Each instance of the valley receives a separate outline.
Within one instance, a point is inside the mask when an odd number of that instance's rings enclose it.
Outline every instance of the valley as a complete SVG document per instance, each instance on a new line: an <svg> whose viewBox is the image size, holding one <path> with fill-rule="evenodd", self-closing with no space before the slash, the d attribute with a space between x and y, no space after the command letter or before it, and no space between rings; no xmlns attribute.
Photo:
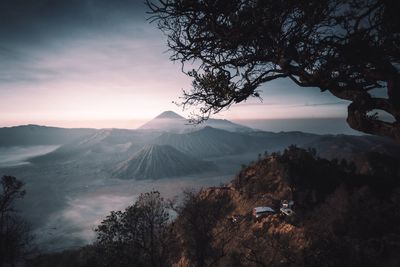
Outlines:
<svg viewBox="0 0 400 267"><path fill-rule="evenodd" d="M243 167L256 160L266 151L270 152L281 151L292 144L307 148L315 148L317 153L326 158L336 158L353 159L361 156L368 151L380 152L396 156L400 155L400 147L381 138L365 136L321 135L299 132L283 132L277 133L254 130L223 120L193 127L187 126L184 118L172 112L164 112L141 128L135 130L115 129L85 130L85 135L67 139L51 139L58 145L49 145L46 129L36 125L36 131L44 131L42 140L34 134L34 141L29 140L29 132L24 134L25 138L20 147L0 147L0 174L16 176L25 183L26 196L18 204L18 209L31 223L34 231L36 243L42 251L56 251L83 245L92 242L95 235L93 230L110 211L122 209L132 203L140 193L158 189L165 198L173 198L180 195L183 189L198 190L205 187L216 186L229 182ZM59 136L67 136L69 130L56 129ZM35 147L22 145L35 142Z"/></svg>

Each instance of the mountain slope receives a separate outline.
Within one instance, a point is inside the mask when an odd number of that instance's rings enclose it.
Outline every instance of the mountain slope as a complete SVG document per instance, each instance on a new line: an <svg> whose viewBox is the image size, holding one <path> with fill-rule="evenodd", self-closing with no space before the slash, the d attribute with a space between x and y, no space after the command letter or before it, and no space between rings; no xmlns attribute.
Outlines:
<svg viewBox="0 0 400 267"><path fill-rule="evenodd" d="M196 240L210 250L210 254L205 250L202 262L211 263L217 266L326 266L348 266L350 261L352 266L398 266L400 258L397 252L400 246L400 230L397 226L400 218L399 208L400 170L398 164L380 162L386 166L378 173L373 172L361 175L336 162L322 159L303 149L292 147L281 154L269 156L241 170L231 183L222 187L214 187L202 190L196 195L191 195L175 222L178 232L177 236L182 239L181 257L176 265L192 266L198 264L198 259L190 254L198 248L185 241ZM260 206L267 206L276 211L256 220L252 214L252 209ZM283 200L294 200L292 216L280 211Z"/></svg>
<svg viewBox="0 0 400 267"><path fill-rule="evenodd" d="M316 157L314 153L303 149L292 147L279 154L270 155L242 169L229 185L202 189L198 192L185 192L177 215L168 229L170 234L163 241L167 245L163 259L170 266L247 266L251 267L272 266L399 266L400 230L398 223L400 219L400 169L397 163L380 162L385 166L379 173L358 174L347 168L348 166ZM96 244L76 250L41 256L33 261L33 266L103 266L104 255L98 253L100 247ZM136 228L132 228L128 231L118 231L123 235L115 242L102 243L103 249L114 248L116 244L122 249L117 251L119 259L124 260L125 265L133 265L137 259L131 257L131 244L128 234L144 234ZM275 211L258 218L252 214L253 208L267 205ZM282 212L283 200L294 200L291 215ZM115 232L111 231L109 237L115 237ZM129 222L123 221L124 228ZM110 222L103 221L102 226Z"/></svg>
<svg viewBox="0 0 400 267"><path fill-rule="evenodd" d="M252 128L235 123L225 119L207 119L209 120L203 122L200 126L205 127L209 126L210 127L224 130L232 132L240 132L244 133L251 132L254 130Z"/></svg>
<svg viewBox="0 0 400 267"><path fill-rule="evenodd" d="M179 133L185 133L199 130L207 126L233 132L249 132L253 130L251 128L234 123L227 120L217 119L210 119L198 125L194 124L189 124L189 121L185 118L172 111L165 111L150 121L138 128L144 130L155 130L168 132Z"/></svg>
<svg viewBox="0 0 400 267"><path fill-rule="evenodd" d="M399 158L400 156L400 145L388 139L374 136L362 136L340 135L325 135L317 138L311 142L303 145L305 147L312 147L316 149L319 156L330 159L336 158L343 159L351 159L353 160L362 154L368 152L375 152L392 156Z"/></svg>
<svg viewBox="0 0 400 267"><path fill-rule="evenodd" d="M269 151L278 151L282 150L286 148L290 145L294 144L298 146L301 146L305 144L313 144L314 140L319 138L320 135L296 131L286 132L281 132L275 133L275 132L253 131L255 132L248 133L252 139L257 140L255 143L257 147L263 147Z"/></svg>
<svg viewBox="0 0 400 267"><path fill-rule="evenodd" d="M33 125L24 125L20 126L0 128L0 146L18 146L41 145L57 145L69 143L88 135L92 134L97 130L93 129L84 129L86 128L78 129L72 129L52 127Z"/></svg>
<svg viewBox="0 0 400 267"><path fill-rule="evenodd" d="M159 133L155 133L143 132L135 130L115 129L102 129L96 131L92 134L75 141L75 142L64 145L51 153L33 159L33 162L40 163L48 162L50 163L66 161L74 161L93 160L109 163L113 163L127 158L138 151L156 137L160 135Z"/></svg>
<svg viewBox="0 0 400 267"><path fill-rule="evenodd" d="M178 132L182 132L186 130L188 128L186 124L188 123L186 119L183 117L171 111L165 111L157 116L153 119L141 126L139 129L144 130L153 130L164 131L171 132L169 131Z"/></svg>
<svg viewBox="0 0 400 267"><path fill-rule="evenodd" d="M206 127L197 131L183 134L165 133L163 134L155 140L155 144L165 145L169 145L181 151L190 155L202 158L227 155L240 153L248 150L249 146L252 141L248 135L238 133L234 133L209 127Z"/></svg>
<svg viewBox="0 0 400 267"><path fill-rule="evenodd" d="M170 145L185 153L201 158L223 156L232 155L249 152L261 153L266 150L271 151L276 151L281 150L292 144L300 145L311 142L320 136L317 135L299 132L283 132L279 133L263 132L256 132L256 131L244 133L232 132L207 126L197 131L183 134L169 133L165 133L155 139L155 144Z"/></svg>
<svg viewBox="0 0 400 267"><path fill-rule="evenodd" d="M156 179L168 177L173 177L187 175L196 173L197 174L214 168L213 164L208 162L202 161L181 152L170 146L164 145L149 145L127 160L118 165L114 172L114 177L125 179Z"/></svg>

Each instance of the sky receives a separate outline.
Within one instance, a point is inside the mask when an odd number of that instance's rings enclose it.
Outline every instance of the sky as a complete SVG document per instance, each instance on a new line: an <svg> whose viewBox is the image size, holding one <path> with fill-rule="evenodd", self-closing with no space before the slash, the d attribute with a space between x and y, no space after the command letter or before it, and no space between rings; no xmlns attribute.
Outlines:
<svg viewBox="0 0 400 267"><path fill-rule="evenodd" d="M192 81L181 72L181 65L169 60L170 53L167 51L166 38L156 27L147 20L146 7L141 0L1 0L0 8L0 127L27 124L36 124L66 127L123 128L134 128L166 110L172 110L183 115L189 115L171 101L178 101L183 89L189 89ZM299 88L288 80L276 80L261 87L263 101L251 99L244 103L234 106L214 117L234 120L328 118L345 118L348 103L334 97L327 92L322 93L317 88Z"/></svg>

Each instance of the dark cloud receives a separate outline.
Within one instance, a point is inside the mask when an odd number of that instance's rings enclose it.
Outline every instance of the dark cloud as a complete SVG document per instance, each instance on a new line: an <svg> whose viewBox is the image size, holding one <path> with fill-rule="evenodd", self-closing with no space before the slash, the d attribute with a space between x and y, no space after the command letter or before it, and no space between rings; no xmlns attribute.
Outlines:
<svg viewBox="0 0 400 267"><path fill-rule="evenodd" d="M69 0L4 0L0 2L0 43L16 44L25 44L28 42L33 45L38 42L43 42L50 38L55 38L66 37L89 30L105 30L110 27L127 22L144 21L146 16L144 3L139 0Z"/></svg>
<svg viewBox="0 0 400 267"><path fill-rule="evenodd" d="M77 47L70 43L82 40L94 40L106 37L110 39L123 37L140 38L144 36L144 27L151 27L147 21L146 6L142 0L0 0L0 84L6 84L16 82L32 82L45 79L50 79L56 76L51 70L42 70L35 66L45 54L61 54L70 48Z"/></svg>

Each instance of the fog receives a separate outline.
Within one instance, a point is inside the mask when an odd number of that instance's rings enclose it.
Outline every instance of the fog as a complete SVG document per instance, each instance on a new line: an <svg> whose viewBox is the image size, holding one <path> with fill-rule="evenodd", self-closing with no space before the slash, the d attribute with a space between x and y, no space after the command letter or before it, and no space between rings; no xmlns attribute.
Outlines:
<svg viewBox="0 0 400 267"><path fill-rule="evenodd" d="M67 248L72 248L91 243L95 237L94 229L110 211L123 209L133 202L136 196L123 196L111 194L87 195L83 194L72 198L67 198L65 207L59 211L54 213L49 216L46 223L42 226L37 228L34 232L36 244L43 250L55 251Z"/></svg>
<svg viewBox="0 0 400 267"><path fill-rule="evenodd" d="M34 242L41 251L58 251L91 243L96 239L94 230L111 211L122 210L131 205L140 194L154 190L159 191L164 198L173 198L182 194L183 190L214 186L229 182L240 169L241 165L257 159L259 153L263 153L266 145L273 149L269 134L237 133L210 128L182 134L166 134L160 131L103 129L61 147L55 146L45 146L1 148L0 175L11 175L22 181L27 194L15 206L30 223L35 237ZM138 180L115 176L120 167L126 164L137 169L146 171L139 177L149 177L154 179ZM286 147L287 142L292 142L292 137L284 135L281 137L274 137L275 148L282 146ZM154 173L164 163L168 168L163 172L171 174L168 178L157 179ZM215 121L222 127L236 129L246 128L227 121ZM142 156L147 144L166 148L159 154L156 149ZM142 164L137 166L126 160L134 158ZM167 159L174 159L185 164L169 164ZM205 167L193 173L200 161ZM181 123L181 118L169 112L170 119L176 118ZM313 138L305 135L304 142ZM215 168L206 168L206 165L215 165ZM29 159L46 153L47 155Z"/></svg>
<svg viewBox="0 0 400 267"><path fill-rule="evenodd" d="M22 165L29 164L28 159L31 158L49 153L55 150L60 146L57 145L43 145L39 146L27 146L21 147L23 146L11 147L0 147L0 167L9 167Z"/></svg>
<svg viewBox="0 0 400 267"><path fill-rule="evenodd" d="M102 129L61 147L55 146L37 146L0 148L0 175L11 175L24 182L24 188L27 193L24 198L17 203L16 207L30 223L35 237L34 242L41 251L58 251L91 243L96 239L94 230L111 211L122 210L131 205L140 194L154 190L159 191L164 198L173 198L182 194L182 190L214 186L229 182L240 169L242 165L257 159L267 148L270 152L282 149L293 143L300 144L314 143L318 136L304 134L290 133L275 134L255 132L247 132L245 127L222 120L214 122L224 128L237 129L238 133L212 128L206 128L197 131L180 134L162 132L165 128L155 131L143 130L133 131L113 129ZM127 165L133 174L138 169L144 172L137 178L148 177L155 179L138 180L116 176L120 167ZM168 168L161 172L182 176L163 178L157 176L159 168L164 163ZM174 125L181 123L181 117L167 112ZM192 174L200 162L215 166L215 168L203 168ZM149 144L159 148L143 154ZM170 164L168 159L174 159L185 164ZM43 154L47 155L30 159ZM189 161L190 157L197 160Z"/></svg>
<svg viewBox="0 0 400 267"><path fill-rule="evenodd" d="M223 183L230 181L239 164L235 162L224 167L232 172L228 174L223 171L219 173L208 173L156 180L129 180L113 179L105 172L95 167L88 166L83 168L75 167L69 163L52 161L50 165L42 165L28 162L29 157L48 153L59 146L37 146L35 147L24 147L0 148L2 163L0 170L2 175L13 175L24 182L24 188L27 193L23 199L18 201L16 207L20 214L31 223L34 236L34 242L41 251L59 251L70 248L75 248L92 242L96 239L94 230L111 211L123 210L134 202L140 194L154 190L160 191L163 197L171 199L182 194L185 189L198 189Z"/></svg>
<svg viewBox="0 0 400 267"><path fill-rule="evenodd" d="M160 191L163 197L170 199L180 195L184 189L198 190L202 187L217 185L230 180L231 176L226 176L206 177L196 176L181 178L171 178L160 180L149 180L139 181L131 180L125 181L113 179L104 182L103 186L92 187L80 192L73 192L65 196L65 203L61 203L58 210L49 214L44 224L37 225L34 232L36 244L44 251L59 251L65 249L78 247L95 241L95 232L94 230L111 211L122 210L133 204L136 199L140 194L154 190Z"/></svg>

